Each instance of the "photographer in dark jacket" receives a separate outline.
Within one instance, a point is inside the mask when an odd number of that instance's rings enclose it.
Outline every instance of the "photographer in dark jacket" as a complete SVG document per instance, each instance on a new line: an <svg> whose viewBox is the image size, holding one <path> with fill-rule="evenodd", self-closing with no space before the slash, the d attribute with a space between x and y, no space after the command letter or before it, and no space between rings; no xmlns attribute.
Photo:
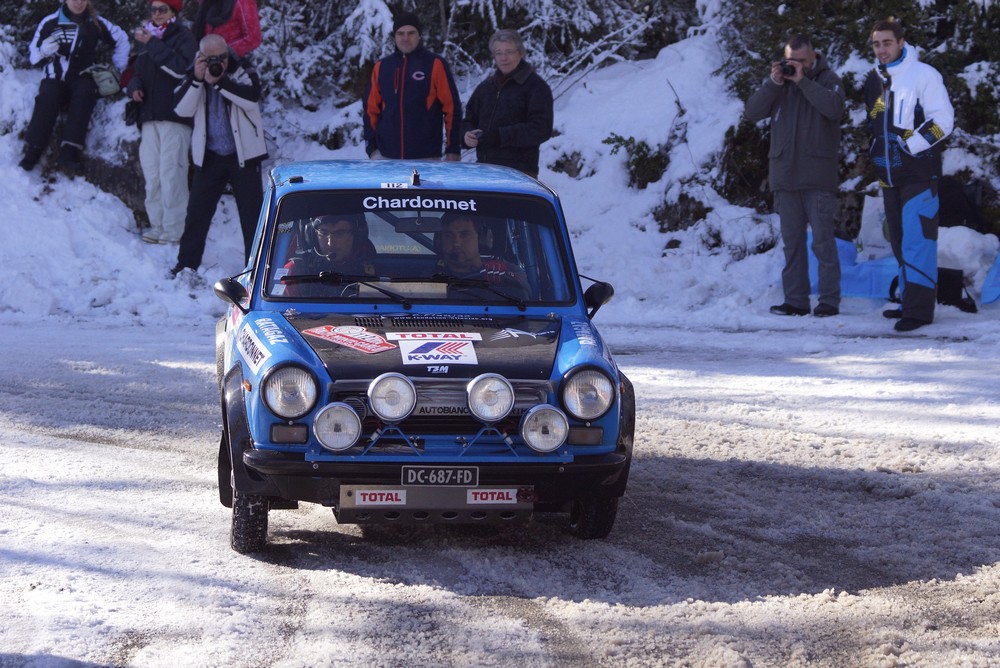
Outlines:
<svg viewBox="0 0 1000 668"><path fill-rule="evenodd" d="M138 47L133 76L128 85L127 92L133 102L140 104L137 119L141 132L139 156L145 182L145 207L151 225L141 238L148 243L177 243L182 235L189 193L188 188L189 153L193 122L174 113L174 90L183 80L194 59L196 43L193 33L179 21L178 14L183 6L181 0L149 0L151 20L134 31Z"/></svg>
<svg viewBox="0 0 1000 668"><path fill-rule="evenodd" d="M808 272L807 227L811 225L813 236L812 248L818 260L819 286L819 301L813 313L816 317L833 316L839 313L841 272L834 230L834 219L838 206L840 125L845 98L840 78L830 69L822 55L815 52L808 37L799 34L786 41L783 60L772 63L770 73L761 86L746 102L745 117L754 122L770 118L769 183L779 218L786 262L782 274L784 303L771 307L770 312L777 315L806 315L810 313L810 282Z"/></svg>
<svg viewBox="0 0 1000 668"><path fill-rule="evenodd" d="M497 67L496 71L476 88L466 107L466 115L462 126L464 146L476 149L477 161L508 166L537 178L539 167L539 146L552 137L553 119L553 100L550 88L525 59L525 50L520 36L515 30L499 30L490 38L489 47Z"/></svg>

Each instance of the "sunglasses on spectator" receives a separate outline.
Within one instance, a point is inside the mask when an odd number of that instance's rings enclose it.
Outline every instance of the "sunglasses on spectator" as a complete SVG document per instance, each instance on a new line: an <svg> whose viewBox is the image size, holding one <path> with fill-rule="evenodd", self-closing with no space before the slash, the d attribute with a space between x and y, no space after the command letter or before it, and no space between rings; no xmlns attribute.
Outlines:
<svg viewBox="0 0 1000 668"><path fill-rule="evenodd" d="M169 6L165 5L150 5L150 14L157 14L166 13L171 11Z"/></svg>

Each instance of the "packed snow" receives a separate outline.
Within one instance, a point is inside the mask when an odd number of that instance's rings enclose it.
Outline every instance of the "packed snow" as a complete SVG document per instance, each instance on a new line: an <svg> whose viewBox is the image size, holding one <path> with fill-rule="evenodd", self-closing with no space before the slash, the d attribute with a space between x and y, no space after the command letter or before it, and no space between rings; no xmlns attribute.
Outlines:
<svg viewBox="0 0 1000 668"><path fill-rule="evenodd" d="M565 535L559 517L540 517L527 528L427 527L416 529L338 527L327 509L271 512L271 545L261 556L239 556L228 547L228 511L217 502L215 462L219 424L213 341L215 321L224 310L210 284L241 269L242 251L235 209L226 197L210 232L205 261L197 275L169 280L177 247L142 244L127 206L81 179L21 172L19 131L27 124L38 73L10 68L11 50L0 49L0 261L6 277L0 284L0 507L0 666L672 665L685 666L985 666L1000 663L1000 485L997 303L971 314L941 305L933 324L908 335L894 334L882 299L847 298L837 318L780 318L767 312L780 298L781 249L748 252L776 234L777 220L726 203L711 189L710 176L726 129L738 120L742 106L711 73L721 64L716 38L697 34L646 61L622 63L592 73L556 100L557 137L543 146L543 166L577 152L582 168L578 178L543 167L540 178L561 194L582 273L613 282L618 296L595 319L638 392L636 457L616 528L605 541L582 542ZM333 152L291 133L358 119L358 105L315 111L270 109L273 161L365 157L355 142ZM612 132L661 145L682 123L687 141L673 147L666 177L642 190L629 188L623 155L600 141ZM1000 245L996 237L956 228L941 230L941 261L966 272L975 298ZM683 190L713 208L707 218L685 232L661 234L650 212ZM122 142L136 135L120 124L123 101L100 104L89 151L126 160ZM945 158L951 170L974 160L952 149ZM477 82L462 81L465 98Z"/></svg>

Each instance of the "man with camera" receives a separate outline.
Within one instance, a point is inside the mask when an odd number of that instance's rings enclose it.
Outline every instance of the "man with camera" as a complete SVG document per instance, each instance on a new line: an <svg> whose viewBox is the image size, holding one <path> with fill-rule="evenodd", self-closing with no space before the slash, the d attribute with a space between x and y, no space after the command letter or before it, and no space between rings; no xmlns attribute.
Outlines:
<svg viewBox="0 0 1000 668"><path fill-rule="evenodd" d="M841 80L828 66L823 55L814 51L810 37L796 34L785 43L783 60L772 62L769 75L746 103L745 117L753 123L770 117L769 184L779 218L784 248L785 264L782 274L784 302L769 309L775 315L806 315L810 313L810 284L808 270L807 227L811 225L813 236L812 249L818 260L819 278L818 303L812 313L820 318L839 314L840 292L840 267L834 231L838 187L840 124L844 109L844 94Z"/></svg>
<svg viewBox="0 0 1000 668"><path fill-rule="evenodd" d="M259 77L246 58L239 59L220 35L210 34L201 39L194 64L175 96L175 111L179 116L195 118L192 139L192 159L196 166L187 209L184 232L181 238L177 264L170 272L175 276L185 268L196 269L200 266L211 221L227 182L231 185L240 217L246 261L249 255L262 202L261 163L267 153L259 103L261 88Z"/></svg>

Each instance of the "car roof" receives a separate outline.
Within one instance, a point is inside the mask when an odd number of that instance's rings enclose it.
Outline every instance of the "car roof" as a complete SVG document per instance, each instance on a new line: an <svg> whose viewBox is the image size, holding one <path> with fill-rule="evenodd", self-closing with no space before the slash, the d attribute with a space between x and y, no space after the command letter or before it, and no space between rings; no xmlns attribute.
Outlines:
<svg viewBox="0 0 1000 668"><path fill-rule="evenodd" d="M271 168L270 175L280 197L289 192L307 190L377 189L399 187L456 191L499 192L540 196L550 200L556 199L555 193L536 180L514 169L489 164L431 161L385 160L336 160L332 161L306 161L285 163ZM419 175L419 186L412 185L414 171Z"/></svg>

